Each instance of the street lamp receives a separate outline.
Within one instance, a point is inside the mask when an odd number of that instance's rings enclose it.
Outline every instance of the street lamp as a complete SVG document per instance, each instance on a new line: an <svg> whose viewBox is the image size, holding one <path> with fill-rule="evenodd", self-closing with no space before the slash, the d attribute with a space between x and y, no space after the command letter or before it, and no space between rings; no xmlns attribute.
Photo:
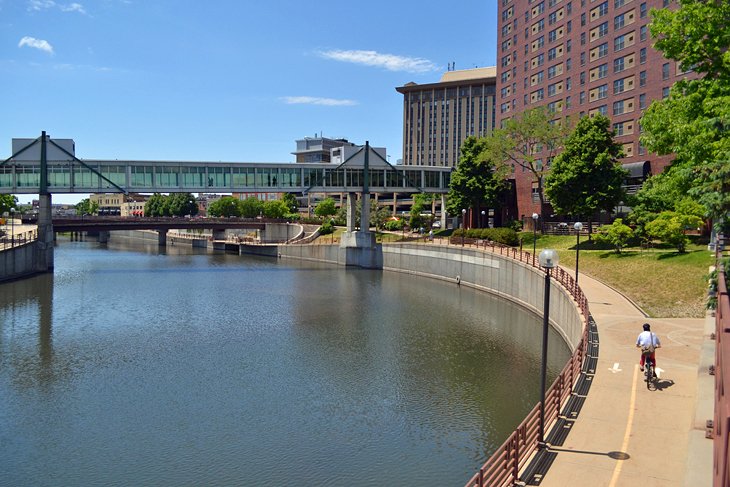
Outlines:
<svg viewBox="0 0 730 487"><path fill-rule="evenodd" d="M559 261L559 257L557 251L550 249L543 249L539 256L539 264L546 270L545 279L544 302L542 339L541 385L540 388L540 416L538 444L544 447L545 425L545 402L546 380L548 337L550 293L550 273L552 268L557 267Z"/></svg>
<svg viewBox="0 0 730 487"><path fill-rule="evenodd" d="M462 215L462 247L464 246L465 230L465 225L466 209L462 209L461 211Z"/></svg>
<svg viewBox="0 0 730 487"><path fill-rule="evenodd" d="M16 210L14 207L10 209L11 217L11 247L15 248L14 247L14 215Z"/></svg>
<svg viewBox="0 0 730 487"><path fill-rule="evenodd" d="M402 226L401 224L402 230L402 239L404 242L405 238L405 218L406 212L404 211L402 211Z"/></svg>
<svg viewBox="0 0 730 487"><path fill-rule="evenodd" d="M533 265L535 264L536 250L536 234L537 224L539 217L538 213L534 213L532 214L533 224Z"/></svg>
<svg viewBox="0 0 730 487"><path fill-rule="evenodd" d="M583 227L582 223L578 221L574 224L574 228L576 231L576 255L575 278L575 287L577 292L578 282L578 275L579 253L579 243L580 233Z"/></svg>
<svg viewBox="0 0 730 487"><path fill-rule="evenodd" d="M481 213L482 219L481 224L480 224L483 229L486 226L484 225L485 219L485 214L486 214L485 210L482 210Z"/></svg>

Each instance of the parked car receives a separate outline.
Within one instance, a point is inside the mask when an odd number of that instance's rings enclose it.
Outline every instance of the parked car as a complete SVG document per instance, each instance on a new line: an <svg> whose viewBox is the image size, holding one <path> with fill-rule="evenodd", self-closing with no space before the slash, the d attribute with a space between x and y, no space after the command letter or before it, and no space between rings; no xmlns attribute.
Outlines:
<svg viewBox="0 0 730 487"><path fill-rule="evenodd" d="M437 220L432 223L432 228L439 229L441 228L441 222Z"/></svg>

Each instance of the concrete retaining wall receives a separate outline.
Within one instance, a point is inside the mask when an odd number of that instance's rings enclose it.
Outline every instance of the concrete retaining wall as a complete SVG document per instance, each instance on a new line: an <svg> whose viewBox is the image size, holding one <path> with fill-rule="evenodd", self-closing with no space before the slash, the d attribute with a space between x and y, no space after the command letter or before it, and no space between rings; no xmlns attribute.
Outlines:
<svg viewBox="0 0 730 487"><path fill-rule="evenodd" d="M0 282L12 280L50 271L53 269L47 267L47 258L43 255L44 251L38 241L34 241L26 244L9 249L0 252Z"/></svg>

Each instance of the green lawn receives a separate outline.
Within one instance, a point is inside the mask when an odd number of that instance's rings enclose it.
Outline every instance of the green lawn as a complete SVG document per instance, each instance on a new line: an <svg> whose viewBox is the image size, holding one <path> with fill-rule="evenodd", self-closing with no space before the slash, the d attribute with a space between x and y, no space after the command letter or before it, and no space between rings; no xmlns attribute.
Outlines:
<svg viewBox="0 0 730 487"><path fill-rule="evenodd" d="M713 261L713 256L704 245L689 245L686 253L680 254L671 248L657 248L645 250L636 247L625 249L619 254L611 250L597 249L582 235L580 248L579 271L596 278L619 290L635 302L652 317L704 317L709 268ZM559 251L561 265L566 268L575 269L575 236L543 236L538 238L536 244L538 253L542 248L553 248ZM523 250L531 250L531 242Z"/></svg>

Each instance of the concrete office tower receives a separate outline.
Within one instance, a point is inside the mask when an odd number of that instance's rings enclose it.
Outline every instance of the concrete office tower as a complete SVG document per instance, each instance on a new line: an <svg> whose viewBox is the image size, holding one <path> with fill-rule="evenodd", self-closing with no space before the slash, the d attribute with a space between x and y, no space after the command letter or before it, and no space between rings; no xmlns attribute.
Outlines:
<svg viewBox="0 0 730 487"><path fill-rule="evenodd" d="M639 142L641 114L651 102L668 96L670 87L675 81L694 74L680 72L675 62L666 60L653 47L648 29L650 9L670 7L670 0L499 0L497 80L498 99L497 124L530 108L545 106L558 117L581 116L602 113L610 118L625 155L622 161L632 171L632 175L661 172L671 159L647 153ZM517 170L515 175L519 213L525 216L539 211L539 201L533 197L534 181L530 173Z"/></svg>
<svg viewBox="0 0 730 487"><path fill-rule="evenodd" d="M481 136L491 133L495 125L495 93L496 69L492 67L445 72L438 83L423 84L409 83L395 89L404 95L403 116L403 165L454 166L458 163L461 143L468 135Z"/></svg>

